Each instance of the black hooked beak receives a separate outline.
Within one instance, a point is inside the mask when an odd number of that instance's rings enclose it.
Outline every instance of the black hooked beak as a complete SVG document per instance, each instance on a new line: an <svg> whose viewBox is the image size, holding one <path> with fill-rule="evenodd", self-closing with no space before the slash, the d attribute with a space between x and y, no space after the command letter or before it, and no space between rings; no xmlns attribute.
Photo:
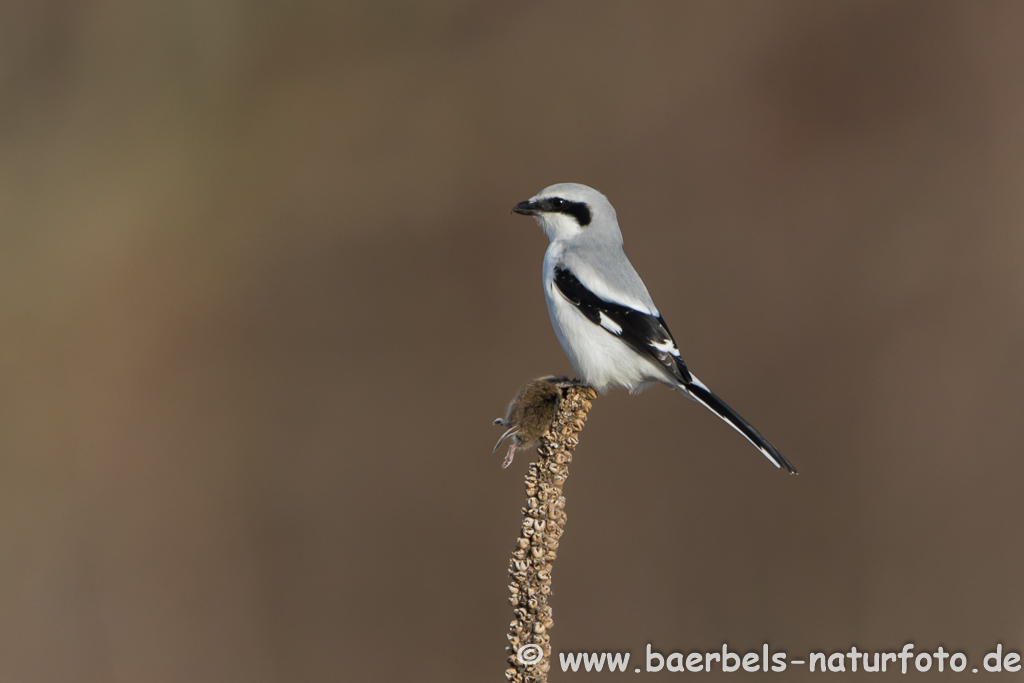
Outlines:
<svg viewBox="0 0 1024 683"><path fill-rule="evenodd" d="M531 200L526 200L518 203L512 210L515 213L526 215L536 215L541 212Z"/></svg>

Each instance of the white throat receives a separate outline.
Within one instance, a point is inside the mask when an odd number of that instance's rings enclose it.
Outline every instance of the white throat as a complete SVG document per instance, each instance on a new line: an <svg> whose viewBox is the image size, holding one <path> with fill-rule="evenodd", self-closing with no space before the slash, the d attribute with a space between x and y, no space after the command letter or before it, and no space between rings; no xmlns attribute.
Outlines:
<svg viewBox="0 0 1024 683"><path fill-rule="evenodd" d="M551 242L569 239L580 234L583 230L574 218L568 215L560 213L546 213L535 216Z"/></svg>

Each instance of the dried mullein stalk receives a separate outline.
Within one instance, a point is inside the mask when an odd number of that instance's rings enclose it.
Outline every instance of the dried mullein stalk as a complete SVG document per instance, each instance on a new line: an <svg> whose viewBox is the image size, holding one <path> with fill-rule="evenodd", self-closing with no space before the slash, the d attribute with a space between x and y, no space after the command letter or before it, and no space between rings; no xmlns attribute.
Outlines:
<svg viewBox="0 0 1024 683"><path fill-rule="evenodd" d="M550 426L540 438L539 459L530 465L525 479L527 499L521 531L510 561L509 573L511 578L509 603L513 606L514 617L509 628L508 664L505 678L518 683L547 682L551 652L549 632L553 625L552 614L548 601L551 591L551 576L559 541L566 521L565 504L562 488L568 474L568 466L596 392L590 387L573 382L553 379L545 380L558 386L562 395Z"/></svg>

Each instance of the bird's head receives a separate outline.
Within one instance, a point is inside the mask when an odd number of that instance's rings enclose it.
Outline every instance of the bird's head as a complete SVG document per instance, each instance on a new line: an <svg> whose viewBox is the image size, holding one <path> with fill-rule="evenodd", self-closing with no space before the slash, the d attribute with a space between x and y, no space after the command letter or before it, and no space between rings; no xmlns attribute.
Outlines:
<svg viewBox="0 0 1024 683"><path fill-rule="evenodd" d="M547 187L529 200L522 201L513 208L513 212L534 217L542 227L551 241L576 239L594 233L606 233L621 241L614 208L603 194L585 185L573 183L563 183Z"/></svg>

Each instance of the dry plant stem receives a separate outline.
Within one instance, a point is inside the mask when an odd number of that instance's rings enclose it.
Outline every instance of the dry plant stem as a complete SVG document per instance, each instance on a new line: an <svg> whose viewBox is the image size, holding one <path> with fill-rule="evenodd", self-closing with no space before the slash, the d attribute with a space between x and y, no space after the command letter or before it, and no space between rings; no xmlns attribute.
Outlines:
<svg viewBox="0 0 1024 683"><path fill-rule="evenodd" d="M527 499L521 531L510 564L510 602L514 609L514 618L510 624L508 639L509 667L506 671L506 679L516 682L547 682L551 653L549 631L553 627L552 613L548 600L551 590L551 575L558 545L566 521L565 504L562 488L568 474L568 466L596 392L588 386L573 384L566 386L554 422L540 440L538 460L530 465L525 480ZM526 644L538 644L544 655L530 666L520 662L516 654Z"/></svg>

